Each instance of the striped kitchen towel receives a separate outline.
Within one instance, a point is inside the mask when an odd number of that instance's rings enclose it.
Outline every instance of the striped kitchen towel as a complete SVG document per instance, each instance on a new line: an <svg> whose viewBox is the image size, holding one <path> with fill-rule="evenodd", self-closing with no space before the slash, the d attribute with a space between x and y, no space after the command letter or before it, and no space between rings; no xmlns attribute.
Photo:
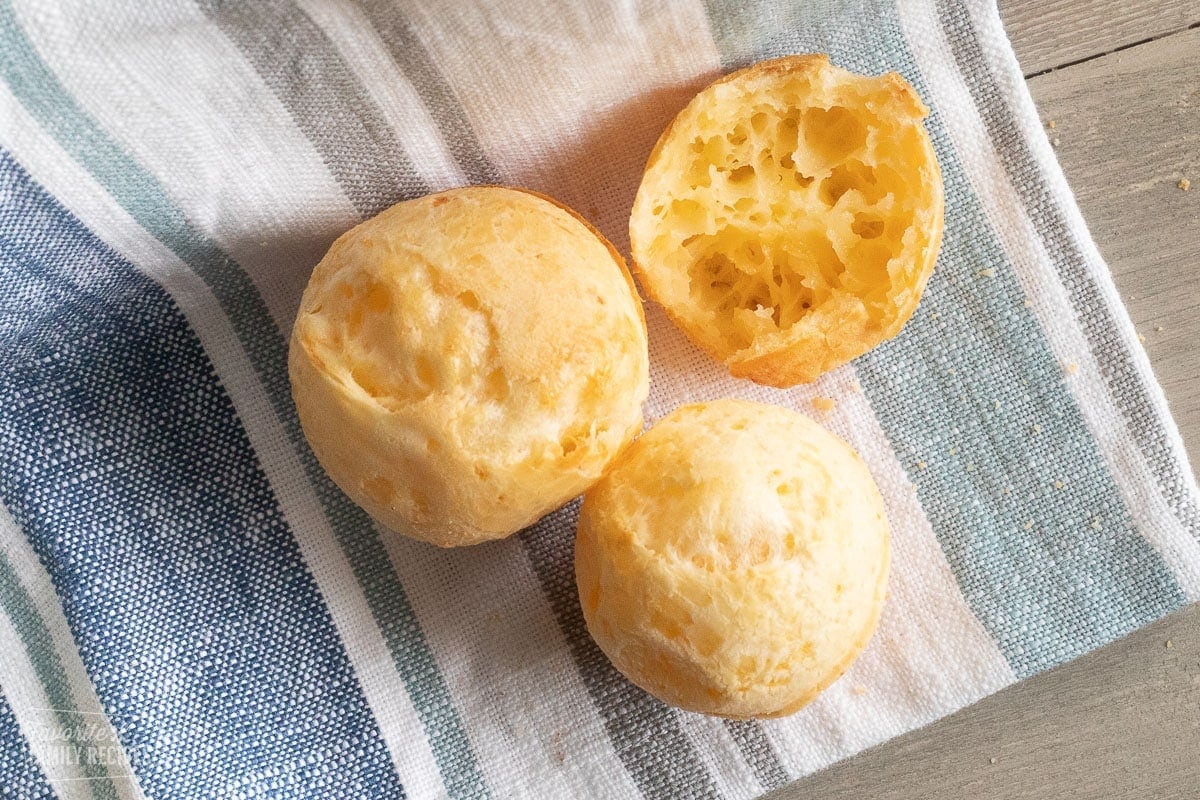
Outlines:
<svg viewBox="0 0 1200 800"><path fill-rule="evenodd" d="M586 0L255 0L0 0L0 798L751 798L1119 637L1200 596L1200 517L1196 487L1160 389L1044 136L994 5L986 0ZM901 71L933 110L928 123L946 180L946 230L938 265L919 310L900 336L811 386L776 392L737 380L689 344L657 308L647 308L652 357L651 421L686 401L736 395L810 411L815 395L837 399L822 421L862 453L885 495L896 543L891 591L879 633L849 673L800 714L769 722L726 722L664 707L618 675L585 634L572 575L574 503L512 539L449 553L383 533L327 480L301 436L288 390L284 343L308 273L337 234L398 200L461 184L502 183L535 188L579 209L625 251L627 217L644 160L663 126L697 89L721 73L767 57L818 50L855 72Z"/></svg>

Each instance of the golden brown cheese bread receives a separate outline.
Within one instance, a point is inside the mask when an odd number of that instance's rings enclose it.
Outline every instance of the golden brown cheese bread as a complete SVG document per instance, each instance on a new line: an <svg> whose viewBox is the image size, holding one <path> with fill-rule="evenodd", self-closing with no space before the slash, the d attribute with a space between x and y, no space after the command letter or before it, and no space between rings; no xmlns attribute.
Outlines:
<svg viewBox="0 0 1200 800"><path fill-rule="evenodd" d="M742 401L723 400L678 408L633 443L604 478L586 493L578 526L575 567L580 599L589 631L610 660L629 679L663 701L688 710L736 718L772 717L794 713L838 677L864 648L877 624L885 595L889 563L889 532L882 499L867 468L848 445L804 416L781 408Z"/></svg>
<svg viewBox="0 0 1200 800"><path fill-rule="evenodd" d="M602 236L572 212L535 193L499 187L469 187L401 203L342 235L315 269L303 296L290 343L289 372L302 428L323 468L347 495L385 525L405 535L443 546L465 545L512 534L585 490L639 430L648 386L647 339L641 305L622 258Z"/></svg>
<svg viewBox="0 0 1200 800"><path fill-rule="evenodd" d="M650 156L631 214L630 232L633 261L644 287L694 342L728 365L733 375L780 388L811 380L895 335L912 314L932 270L943 231L943 193L938 164L922 120L929 112L911 87L896 73L867 78L832 66L824 55L803 55L767 61L726 76L700 92L667 128Z"/></svg>

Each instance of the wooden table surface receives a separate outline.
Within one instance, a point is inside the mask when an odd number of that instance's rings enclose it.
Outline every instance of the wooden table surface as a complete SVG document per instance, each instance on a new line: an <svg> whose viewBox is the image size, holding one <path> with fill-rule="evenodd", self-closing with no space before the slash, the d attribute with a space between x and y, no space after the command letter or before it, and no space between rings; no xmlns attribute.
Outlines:
<svg viewBox="0 0 1200 800"><path fill-rule="evenodd" d="M1054 119L1059 158L1101 252L1106 257L1163 386L1195 466L1200 465L1200 0L1000 0L1001 13L1043 120ZM894 740L776 792L771 800L859 798L902 800L1026 800L1200 798L1200 607L1199 603L1092 654L1017 685L926 728ZM1193 187L1186 193L1177 184L1189 176Z"/></svg>

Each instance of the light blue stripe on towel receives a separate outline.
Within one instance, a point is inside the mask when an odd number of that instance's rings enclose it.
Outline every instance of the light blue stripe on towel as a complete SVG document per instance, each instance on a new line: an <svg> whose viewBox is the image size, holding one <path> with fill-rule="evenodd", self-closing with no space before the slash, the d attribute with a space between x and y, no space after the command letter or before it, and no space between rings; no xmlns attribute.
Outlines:
<svg viewBox="0 0 1200 800"><path fill-rule="evenodd" d="M1028 308L1012 268L970 187L936 108L927 123L942 167L946 196L946 230L938 265L917 313L899 336L855 362L864 389L887 436L912 481L966 598L1019 677L1032 674L1095 648L1182 605L1184 596L1160 557L1136 529L1043 334ZM785 53L828 52L835 64L862 73L902 72L925 98L929 96L899 26L896 7L883 2L758 3L748 12L714 0L708 10L726 69Z"/></svg>
<svg viewBox="0 0 1200 800"><path fill-rule="evenodd" d="M56 794L34 756L29 743L23 735L6 697L0 691L0 752L3 756L0 760L0 798L16 800L55 800Z"/></svg>
<svg viewBox="0 0 1200 800"><path fill-rule="evenodd" d="M43 689L52 713L61 729L69 730L92 718L81 716L62 663L49 630L18 578L4 553L0 551L0 612L5 614L19 637L27 658L35 672L34 676ZM108 800L117 797L108 766L89 759L82 759L78 765L81 776L88 781L94 800ZM80 738L72 744L85 745L96 742Z"/></svg>
<svg viewBox="0 0 1200 800"><path fill-rule="evenodd" d="M46 195L6 154L0 156L0 321L0 495L50 575L96 692L134 761L139 782L149 796L194 797L347 796L403 798L404 792L328 613L230 402L193 332L164 290L107 249Z"/></svg>
<svg viewBox="0 0 1200 800"><path fill-rule="evenodd" d="M1047 178L1036 161L1003 92L989 68L963 2L939 3L939 11L953 55L965 78L966 86L977 106L1014 189L1026 207L1039 209L1031 218L1079 314L1082 330L1094 355L1107 366L1103 376L1131 436L1156 479L1157 487L1179 520L1195 536L1200 537L1200 515L1191 486L1192 480L1173 452L1146 385L1141 380L1128 347L1122 340L1120 329L1078 243L1067 224L1066 214L1049 190Z"/></svg>

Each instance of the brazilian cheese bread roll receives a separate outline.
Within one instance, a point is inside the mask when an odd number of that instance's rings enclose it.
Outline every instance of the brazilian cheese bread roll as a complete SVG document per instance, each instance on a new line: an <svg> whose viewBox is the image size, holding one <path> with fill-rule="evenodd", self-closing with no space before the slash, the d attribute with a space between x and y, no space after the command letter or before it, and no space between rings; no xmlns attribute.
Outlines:
<svg viewBox="0 0 1200 800"><path fill-rule="evenodd" d="M648 384L647 336L641 305L623 260L608 242L576 214L546 198L527 191L491 186L457 189L401 203L342 235L315 269L303 296L290 342L289 373L302 428L323 468L345 493L384 525L402 534L442 546L465 545L511 535L585 490L640 429Z"/></svg>
<svg viewBox="0 0 1200 800"><path fill-rule="evenodd" d="M741 401L723 400L678 408L637 439L584 498L578 525L575 566L580 601L589 632L613 664L633 682L668 704L688 710L734 718L774 717L794 713L834 681L864 649L879 620L889 569L889 531L880 494L866 466L846 443L805 417L782 408Z"/></svg>
<svg viewBox="0 0 1200 800"><path fill-rule="evenodd" d="M667 128L651 154L630 216L632 260L646 290L695 343L726 364L733 375L780 388L808 382L894 336L912 314L933 268L943 230L943 194L939 166L922 121L928 111L912 88L896 73L867 78L832 66L825 55L802 55L767 61L724 77L700 92Z"/></svg>

